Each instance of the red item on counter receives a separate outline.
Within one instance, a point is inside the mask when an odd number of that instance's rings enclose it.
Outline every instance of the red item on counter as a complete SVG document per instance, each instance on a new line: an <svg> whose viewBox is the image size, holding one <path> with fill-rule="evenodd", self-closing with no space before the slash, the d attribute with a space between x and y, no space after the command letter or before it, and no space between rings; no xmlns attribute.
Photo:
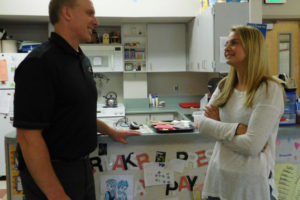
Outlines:
<svg viewBox="0 0 300 200"><path fill-rule="evenodd" d="M184 108L200 108L200 103L194 102L190 102L192 103L179 103L180 106Z"/></svg>
<svg viewBox="0 0 300 200"><path fill-rule="evenodd" d="M162 130L176 130L172 125L162 124L154 126L155 129Z"/></svg>

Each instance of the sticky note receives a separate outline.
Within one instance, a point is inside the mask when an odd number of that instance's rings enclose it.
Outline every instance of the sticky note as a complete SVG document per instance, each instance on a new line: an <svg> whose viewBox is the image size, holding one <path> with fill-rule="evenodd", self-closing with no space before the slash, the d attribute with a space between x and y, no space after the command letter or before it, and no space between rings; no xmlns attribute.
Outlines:
<svg viewBox="0 0 300 200"><path fill-rule="evenodd" d="M4 58L4 60L0 60L0 81L7 81L8 79L8 71L7 66L7 62Z"/></svg>

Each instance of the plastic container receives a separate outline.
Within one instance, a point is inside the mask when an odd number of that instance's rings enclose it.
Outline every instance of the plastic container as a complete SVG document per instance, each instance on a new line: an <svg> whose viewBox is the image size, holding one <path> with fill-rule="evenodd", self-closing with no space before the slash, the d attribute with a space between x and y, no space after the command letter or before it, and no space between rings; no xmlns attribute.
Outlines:
<svg viewBox="0 0 300 200"><path fill-rule="evenodd" d="M195 129L198 129L199 128L199 124L202 116L204 116L204 111L196 111L192 113L194 123Z"/></svg>
<svg viewBox="0 0 300 200"><path fill-rule="evenodd" d="M286 92L286 103L284 109L284 113L282 117L281 116L280 124L281 126L296 125L297 108L296 101L296 91L291 91L293 92Z"/></svg>

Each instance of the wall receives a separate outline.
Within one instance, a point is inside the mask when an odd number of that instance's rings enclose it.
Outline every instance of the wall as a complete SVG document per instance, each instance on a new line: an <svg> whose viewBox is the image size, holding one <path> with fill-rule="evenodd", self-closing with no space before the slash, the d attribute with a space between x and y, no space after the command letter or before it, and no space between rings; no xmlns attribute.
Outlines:
<svg viewBox="0 0 300 200"><path fill-rule="evenodd" d="M15 40L34 41L42 42L48 39L48 24L44 23L43 24L25 23L20 24L18 23L0 23L0 27L5 29L8 35L11 35Z"/></svg>
<svg viewBox="0 0 300 200"><path fill-rule="evenodd" d="M96 16L101 17L178 17L195 16L198 14L200 6L200 1L198 0L143 0L92 0L96 11ZM30 2L22 0L1 0L0 15L14 15L37 16L48 16L48 6L49 0L30 0Z"/></svg>
<svg viewBox="0 0 300 200"><path fill-rule="evenodd" d="M159 96L195 96L202 95L208 92L207 83L211 77L218 77L218 73L210 73L188 72L170 72L168 73L148 73L148 92L151 93L156 94ZM177 92L174 88L176 86L179 88Z"/></svg>
<svg viewBox="0 0 300 200"><path fill-rule="evenodd" d="M110 80L108 81L102 79L100 84L99 79L95 79L97 87L98 95L98 102L101 103L105 103L105 99L106 100L103 96L104 96L109 92L111 91L116 92L117 96L117 101L119 102L123 102L123 73L101 73L103 74ZM99 85L101 84L102 86Z"/></svg>
<svg viewBox="0 0 300 200"><path fill-rule="evenodd" d="M263 10L263 19L299 19L300 17L300 11L299 13L300 5L300 1L298 0L287 0L287 3L278 5L279 4L273 5L275 4L264 4L264 2L262 8Z"/></svg>

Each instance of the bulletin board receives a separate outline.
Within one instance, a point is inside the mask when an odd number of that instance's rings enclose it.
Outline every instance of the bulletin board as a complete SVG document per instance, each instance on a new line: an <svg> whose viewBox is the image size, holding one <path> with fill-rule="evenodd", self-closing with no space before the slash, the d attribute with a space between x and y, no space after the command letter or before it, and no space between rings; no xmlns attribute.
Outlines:
<svg viewBox="0 0 300 200"><path fill-rule="evenodd" d="M15 88L14 77L15 71L18 66L27 55L27 53L0 53L0 89Z"/></svg>
<svg viewBox="0 0 300 200"><path fill-rule="evenodd" d="M201 195L200 193L203 186L204 178L208 163L210 157L215 143L214 141L200 141L196 136L194 142L181 143L167 142L154 143L140 142L137 144L131 144L125 145L118 143L99 144L100 146L98 150L94 152L90 159L93 164L96 190L96 200L105 200L108 195L118 196L120 192L118 186L121 180L128 182L127 193L127 200L144 200L148 199L163 200L167 200L194 199L193 195L197 196L199 200Z"/></svg>

